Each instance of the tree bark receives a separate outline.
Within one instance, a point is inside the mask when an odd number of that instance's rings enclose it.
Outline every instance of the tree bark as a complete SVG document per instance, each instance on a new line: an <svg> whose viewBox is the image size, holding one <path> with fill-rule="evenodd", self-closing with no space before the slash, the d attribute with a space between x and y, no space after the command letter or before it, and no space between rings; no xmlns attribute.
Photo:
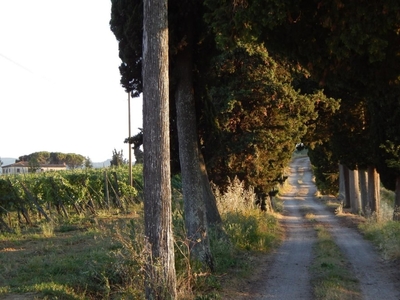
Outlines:
<svg viewBox="0 0 400 300"><path fill-rule="evenodd" d="M349 208L351 207L350 194L349 175L349 173L350 171L347 166L343 165L344 184L345 194L344 208Z"/></svg>
<svg viewBox="0 0 400 300"><path fill-rule="evenodd" d="M376 213L376 216L379 217L380 199L380 182L379 175L375 167L371 166L368 166L368 205L371 210L371 213Z"/></svg>
<svg viewBox="0 0 400 300"><path fill-rule="evenodd" d="M186 232L190 245L190 251L192 258L203 263L211 269L213 269L213 260L210 248L205 202L204 198L203 173L200 167L200 152L198 143L196 122L195 105L193 90L192 67L192 51L190 48L191 44L189 38L188 45L178 53L175 61L176 67L177 82L175 100L176 98L177 121L179 148L179 155L181 170Z"/></svg>
<svg viewBox="0 0 400 300"><path fill-rule="evenodd" d="M144 0L143 23L143 136L144 158L144 213L146 245L149 252L146 268L146 299L176 299L176 277L174 261L174 245L172 229L171 185L169 141L169 79L168 70L169 66L168 55L168 35L167 0Z"/></svg>
<svg viewBox="0 0 400 300"><path fill-rule="evenodd" d="M345 172L344 168L345 168L343 164L339 164L339 199L340 200L344 202L346 197L345 194L345 177L344 172Z"/></svg>
<svg viewBox="0 0 400 300"><path fill-rule="evenodd" d="M359 169L358 172L360 188L360 196L361 210L364 215L368 214L367 213L367 210L369 210L368 203L368 185L367 174L367 170L363 169Z"/></svg>
<svg viewBox="0 0 400 300"><path fill-rule="evenodd" d="M199 163L202 176L203 197L205 204L206 214L208 226L210 227L221 226L222 222L220 214L218 210L215 196L212 191L203 155L199 149L200 157Z"/></svg>
<svg viewBox="0 0 400 300"><path fill-rule="evenodd" d="M395 200L394 205L393 221L400 221L400 176L397 176L396 179Z"/></svg>
<svg viewBox="0 0 400 300"><path fill-rule="evenodd" d="M357 214L360 212L361 205L360 201L359 188L358 174L357 170L349 170L349 185L350 195L351 209L352 213Z"/></svg>

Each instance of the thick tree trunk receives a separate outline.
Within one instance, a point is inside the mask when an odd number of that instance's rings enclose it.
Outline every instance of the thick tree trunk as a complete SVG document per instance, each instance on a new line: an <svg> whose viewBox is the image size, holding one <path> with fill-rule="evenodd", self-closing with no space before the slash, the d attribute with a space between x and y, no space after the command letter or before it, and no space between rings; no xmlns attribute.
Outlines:
<svg viewBox="0 0 400 300"><path fill-rule="evenodd" d="M360 213L361 205L360 200L359 187L358 174L357 170L349 170L349 188L350 192L351 212L355 214L356 214Z"/></svg>
<svg viewBox="0 0 400 300"><path fill-rule="evenodd" d="M344 184L345 192L345 197L344 206L345 208L349 208L351 207L350 194L349 175L349 173L350 171L347 166L343 165Z"/></svg>
<svg viewBox="0 0 400 300"><path fill-rule="evenodd" d="M195 105L193 90L192 71L192 59L189 38L189 45L179 52L175 62L177 79L176 94L177 126L178 130L179 154L182 178L182 186L184 203L185 223L187 238L189 239L191 255L193 259L203 262L213 270L213 261L210 249L205 201L204 200L204 172L200 167L200 152L198 143L196 122Z"/></svg>
<svg viewBox="0 0 400 300"><path fill-rule="evenodd" d="M176 299L176 280L174 256L174 245L172 227L171 186L169 132L169 81L168 70L169 66L168 55L168 33L167 0L144 0L143 24L143 121L144 175L144 213L146 245L149 252L146 267L146 299Z"/></svg>
<svg viewBox="0 0 400 300"><path fill-rule="evenodd" d="M339 196L339 200L344 202L346 197L345 194L345 178L344 171L345 173L344 166L341 164L339 164Z"/></svg>
<svg viewBox="0 0 400 300"><path fill-rule="evenodd" d="M371 213L375 213L377 217L379 217L380 199L380 181L378 172L377 172L375 167L369 165L368 170L368 205L371 211Z"/></svg>
<svg viewBox="0 0 400 300"><path fill-rule="evenodd" d="M367 174L367 170L363 169L359 169L358 172L360 188L360 196L361 210L364 215L369 214L369 210L370 210L368 203L368 185Z"/></svg>
<svg viewBox="0 0 400 300"><path fill-rule="evenodd" d="M394 207L393 220L396 221L400 221L400 176L397 176L396 179L395 200Z"/></svg>

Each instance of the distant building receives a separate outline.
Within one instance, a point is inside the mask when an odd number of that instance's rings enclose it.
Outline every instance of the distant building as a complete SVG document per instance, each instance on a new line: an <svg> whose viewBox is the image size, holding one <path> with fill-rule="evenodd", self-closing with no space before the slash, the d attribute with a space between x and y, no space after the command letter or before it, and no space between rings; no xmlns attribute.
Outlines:
<svg viewBox="0 0 400 300"><path fill-rule="evenodd" d="M18 162L4 166L2 166L2 170L3 174L9 175L14 174L24 174L29 173L29 169L30 167L29 162L23 161L19 162ZM39 164L38 168L36 172L39 173L39 172L54 171L66 170L67 168L65 164Z"/></svg>

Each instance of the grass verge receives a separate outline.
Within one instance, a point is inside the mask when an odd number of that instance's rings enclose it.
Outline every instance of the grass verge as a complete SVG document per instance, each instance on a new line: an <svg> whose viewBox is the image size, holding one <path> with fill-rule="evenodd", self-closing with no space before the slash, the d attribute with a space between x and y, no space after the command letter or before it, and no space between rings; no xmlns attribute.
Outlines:
<svg viewBox="0 0 400 300"><path fill-rule="evenodd" d="M8 241L4 235L0 252L0 263L2 271L0 273L0 297L12 293L19 294L30 293L41 299L81 299L94 298L108 293L104 280L112 260L108 254L112 245L111 241L102 238L100 232L96 230L85 230L72 232L55 234L51 236L32 234L23 234Z"/></svg>
<svg viewBox="0 0 400 300"><path fill-rule="evenodd" d="M393 215L394 197L395 197L394 192L381 187L381 198L379 215L374 214L358 226L360 230L364 235L366 239L370 240L380 251L384 259L392 261L398 261L400 258L400 222L394 221L392 219Z"/></svg>
<svg viewBox="0 0 400 300"><path fill-rule="evenodd" d="M264 254L278 247L284 238L284 231L278 220L278 216L272 213L261 212L259 208L255 206L255 195L253 189L246 189L243 183L234 178L227 190L222 193L217 190L214 191L223 222L223 227L229 239L211 238L211 246L216 262L216 275L220 283L219 294L220 299L235 299L242 298L241 294L243 290L253 278L257 277L256 271L260 269L260 264L265 263Z"/></svg>
<svg viewBox="0 0 400 300"><path fill-rule="evenodd" d="M312 283L315 299L322 300L349 300L351 299L356 300L361 299L361 295L359 285L357 280L348 267L349 263L342 254L339 248L336 244L328 229L316 221L313 214L309 212L304 215L313 225L317 233L317 241L314 247L314 258L313 263L310 269L312 278Z"/></svg>
<svg viewBox="0 0 400 300"><path fill-rule="evenodd" d="M144 299L144 263L148 257L143 245L143 207L139 204L126 211L136 212L129 214L99 210L96 215L83 216L53 223L41 223L34 227L18 227L14 233L0 233L0 299L72 299L76 300L91 299ZM217 195L225 236L211 233L211 245L216 267L215 273L205 270L191 262L183 229L183 217L178 204L174 212L175 254L179 299L203 300L230 299L224 297L223 284L232 284L234 280L248 277L254 269L254 256L267 252L276 247L282 239L282 231L275 215L261 212L254 204L254 191L243 188L243 183L235 180L229 190ZM175 198L181 197L178 186L174 188ZM178 180L174 185L180 185Z"/></svg>
<svg viewBox="0 0 400 300"><path fill-rule="evenodd" d="M359 225L360 230L364 233L365 238L373 242L377 246L385 260L390 260L395 261L400 259L400 222L394 221L378 221L372 218Z"/></svg>

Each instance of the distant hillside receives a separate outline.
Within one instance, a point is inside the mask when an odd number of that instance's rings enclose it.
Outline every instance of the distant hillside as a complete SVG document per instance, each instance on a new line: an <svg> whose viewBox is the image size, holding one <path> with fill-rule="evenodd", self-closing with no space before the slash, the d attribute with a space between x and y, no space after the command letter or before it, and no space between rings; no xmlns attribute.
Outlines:
<svg viewBox="0 0 400 300"><path fill-rule="evenodd" d="M95 162L91 163L93 164L93 168L98 168L109 167L111 163L111 159L109 159L103 162Z"/></svg>

